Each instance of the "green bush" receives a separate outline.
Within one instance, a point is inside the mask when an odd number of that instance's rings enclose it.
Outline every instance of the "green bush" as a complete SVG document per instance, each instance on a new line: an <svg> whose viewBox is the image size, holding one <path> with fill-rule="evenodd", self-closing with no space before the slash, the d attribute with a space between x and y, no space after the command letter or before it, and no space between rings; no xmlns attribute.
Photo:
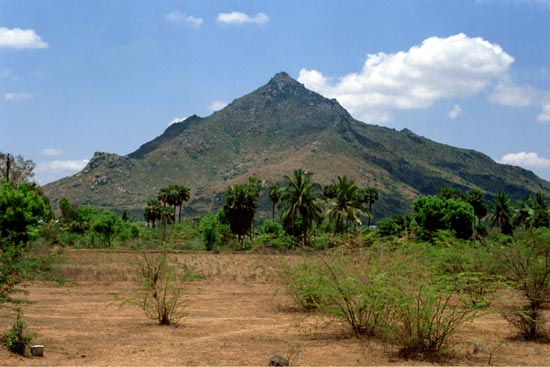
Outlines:
<svg viewBox="0 0 550 367"><path fill-rule="evenodd" d="M403 279L397 285L397 291L393 293L396 298L393 302L395 314L394 326L388 336L400 347L399 353L403 358L430 359L436 357L442 357L448 350L451 336L456 333L459 327L477 317L482 305L473 304L460 295L458 290L446 287L446 280L442 279L432 281L428 276L414 284L407 284L409 280Z"/></svg>
<svg viewBox="0 0 550 367"><path fill-rule="evenodd" d="M321 298L322 298L324 283L323 275L318 264L310 263L306 263L301 265L293 267L285 266L279 274L284 284L299 307L306 311L312 311L318 309L322 302Z"/></svg>
<svg viewBox="0 0 550 367"><path fill-rule="evenodd" d="M398 345L401 356L408 358L428 359L444 355L452 345L450 338L465 323L479 316L480 312L487 304L484 300L484 292L479 290L485 279L479 274L463 272L444 276L437 275L437 266L425 265L434 254L426 250L435 246L419 246L420 254L418 258L411 247L397 248L391 243L379 243L370 248L334 253L333 256L311 260L302 265L282 270L283 281L298 304L305 309L338 319L358 337L378 337Z"/></svg>
<svg viewBox="0 0 550 367"><path fill-rule="evenodd" d="M376 224L376 234L381 237L394 236L400 236L406 229L406 221L404 216L398 215L393 215L393 216L381 219Z"/></svg>
<svg viewBox="0 0 550 367"><path fill-rule="evenodd" d="M284 230L282 225L281 225L279 221L275 220L267 219L269 220L265 220L259 230L260 234L269 234L275 236L281 236L284 234Z"/></svg>
<svg viewBox="0 0 550 367"><path fill-rule="evenodd" d="M207 251L212 251L215 247L220 245L222 235L221 232L221 224L216 214L210 214L202 217L199 224L199 230L203 242L206 247Z"/></svg>
<svg viewBox="0 0 550 367"><path fill-rule="evenodd" d="M550 340L550 331L545 325L542 309L550 302L550 229L541 228L516 231L514 240L500 251L505 272L504 276L513 283L514 287L521 292L527 304L521 305L514 305L509 309L503 311L503 315L513 326L517 328L520 336L527 340Z"/></svg>
<svg viewBox="0 0 550 367"><path fill-rule="evenodd" d="M10 330L6 333L3 339L4 343L6 347L10 352L18 354L24 356L28 356L30 347L35 336L35 334L29 334L25 335L25 331L27 328L27 326L23 319L21 309L17 309L17 315L16 320L14 324Z"/></svg>

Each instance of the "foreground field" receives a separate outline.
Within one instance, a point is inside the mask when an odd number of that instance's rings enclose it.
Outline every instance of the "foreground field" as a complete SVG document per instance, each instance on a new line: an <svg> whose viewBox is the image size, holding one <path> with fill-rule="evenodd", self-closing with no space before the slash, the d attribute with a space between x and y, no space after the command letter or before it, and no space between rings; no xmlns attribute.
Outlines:
<svg viewBox="0 0 550 367"><path fill-rule="evenodd" d="M425 365L429 363L398 359L392 347L373 340L359 340L353 337L338 323L297 311L275 277L282 262L299 263L304 259L299 255L279 255L232 253L178 253L178 261L186 264L206 278L188 284L187 315L177 327L162 327L147 319L139 308L129 305L121 307L122 301L130 296L136 287L132 280L134 253L87 250L72 250L65 253L67 262L61 266L63 275L75 281L60 287L54 283L36 282L29 285L29 299L35 303L25 306L25 318L30 330L37 333L36 342L45 345L45 356L41 358L24 358L9 354L3 348L0 352L0 365L266 365L273 354L291 357L292 365ZM444 363L456 365L548 365L550 358L550 345L510 340L513 332L499 315L493 314L483 317L468 325L454 337L457 344L455 357ZM7 330L15 320L0 310L0 330ZM473 346L476 341L484 346L483 351L473 354Z"/></svg>

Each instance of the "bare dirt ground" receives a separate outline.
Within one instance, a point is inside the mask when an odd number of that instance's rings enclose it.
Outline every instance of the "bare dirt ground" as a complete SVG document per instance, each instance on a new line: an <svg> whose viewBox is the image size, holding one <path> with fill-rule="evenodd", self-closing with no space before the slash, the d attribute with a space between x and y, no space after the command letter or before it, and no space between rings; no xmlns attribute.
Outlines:
<svg viewBox="0 0 550 367"><path fill-rule="evenodd" d="M293 309L291 301L277 281L276 276L280 262L296 263L304 260L300 255L276 255L236 253L194 253L178 254L178 260L206 277L188 285L186 315L177 327L163 327L146 318L140 308L130 305L121 306L122 301L131 295L136 286L132 279L132 260L136 259L133 253L84 250L70 250L66 252L67 263L61 266L63 275L75 281L62 286L46 282L34 282L28 285L28 299L35 302L24 307L24 317L31 331L38 334L34 342L45 345L45 357L25 358L10 354L3 347L0 351L0 365L267 365L270 357L276 354L291 358L291 365L426 365L431 363L398 359L395 348L374 340L359 340L350 336L344 327L335 322L306 314ZM454 358L443 362L450 365L550 365L550 345L510 340L514 332L499 315L493 313L468 324L454 337L457 345ZM14 315L0 310L0 329L4 334L14 322ZM483 352L472 354L474 341L484 344Z"/></svg>

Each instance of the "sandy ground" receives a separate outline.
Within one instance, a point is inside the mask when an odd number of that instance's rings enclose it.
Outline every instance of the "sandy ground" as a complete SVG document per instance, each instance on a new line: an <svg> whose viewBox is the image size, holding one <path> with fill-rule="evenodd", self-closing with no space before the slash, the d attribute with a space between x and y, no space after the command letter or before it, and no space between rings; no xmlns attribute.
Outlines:
<svg viewBox="0 0 550 367"><path fill-rule="evenodd" d="M346 329L337 323L297 311L276 280L275 274L281 261L299 262L304 259L300 256L245 254L181 254L177 257L207 278L188 284L186 314L177 327L159 326L145 317L142 310L132 305L121 306L122 301L131 296L136 284L132 281L132 261L136 256L130 253L81 250L67 252L68 262L62 266L63 274L76 281L62 286L45 282L34 282L27 287L32 304L25 306L25 319L31 331L37 333L36 343L45 345L45 357L25 358L10 354L2 348L0 352L0 365L267 365L271 356L278 354L290 358L293 365L425 365L430 363L398 359L395 355L395 348L372 340L359 340L350 336ZM455 357L444 364L452 365L550 365L550 345L510 340L513 331L499 315L493 313L466 325L455 338L457 344ZM14 315L0 311L0 330L7 330L14 321ZM484 344L483 352L472 354L474 341Z"/></svg>

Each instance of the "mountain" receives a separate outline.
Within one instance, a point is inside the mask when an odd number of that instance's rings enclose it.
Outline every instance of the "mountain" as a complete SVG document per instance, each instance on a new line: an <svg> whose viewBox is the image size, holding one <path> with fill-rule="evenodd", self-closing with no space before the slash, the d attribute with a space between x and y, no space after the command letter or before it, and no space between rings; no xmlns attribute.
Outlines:
<svg viewBox="0 0 550 367"><path fill-rule="evenodd" d="M223 193L230 185L246 180L251 174L270 183L280 182L295 169L303 168L314 173L314 179L325 185L340 175L353 179L359 187L378 187L381 199L376 206L377 217L407 211L416 195L435 193L438 187L447 186L463 189L477 188L491 195L503 191L517 199L539 190L550 194L550 182L541 179L531 172L518 167L498 164L482 153L441 144L417 135L406 129L399 131L384 127L366 124L356 120L335 100L331 100L309 90L284 72L277 74L265 85L251 93L235 100L225 108L205 118L194 116L169 126L163 134L144 144L134 152L126 156L97 152L82 171L74 175L46 185L43 189L55 205L63 195L72 203L88 204L104 208L128 209L139 215L147 200L155 197L159 189L173 182L191 187L192 200L187 204L186 212L195 214L215 209L223 204ZM269 202L266 196L261 204L268 208Z"/></svg>

